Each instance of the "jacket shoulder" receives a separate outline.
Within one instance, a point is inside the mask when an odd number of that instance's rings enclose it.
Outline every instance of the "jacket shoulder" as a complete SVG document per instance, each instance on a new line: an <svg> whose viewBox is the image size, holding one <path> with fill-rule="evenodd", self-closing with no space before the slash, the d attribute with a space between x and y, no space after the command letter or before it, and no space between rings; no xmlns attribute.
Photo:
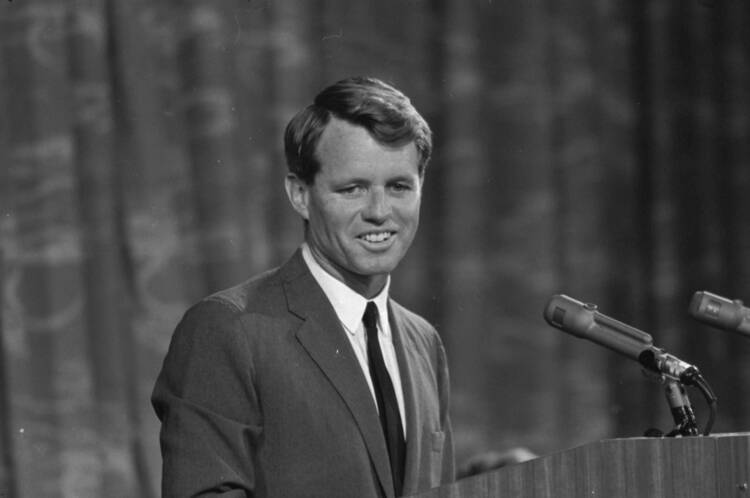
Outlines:
<svg viewBox="0 0 750 498"><path fill-rule="evenodd" d="M271 314L277 309L284 309L285 298L282 287L279 268L275 268L250 278L238 284L214 293L202 299L197 305L207 305L211 303L220 304L233 310L238 314L256 313Z"/></svg>

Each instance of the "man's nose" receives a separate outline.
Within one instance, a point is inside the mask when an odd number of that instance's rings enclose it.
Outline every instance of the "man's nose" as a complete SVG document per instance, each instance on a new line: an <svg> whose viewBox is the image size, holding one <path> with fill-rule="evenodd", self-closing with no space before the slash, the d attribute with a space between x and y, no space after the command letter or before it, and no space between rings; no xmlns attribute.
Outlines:
<svg viewBox="0 0 750 498"><path fill-rule="evenodd" d="M364 217L367 219L377 221L382 221L389 216L391 207L384 188L372 188L369 193L364 211Z"/></svg>

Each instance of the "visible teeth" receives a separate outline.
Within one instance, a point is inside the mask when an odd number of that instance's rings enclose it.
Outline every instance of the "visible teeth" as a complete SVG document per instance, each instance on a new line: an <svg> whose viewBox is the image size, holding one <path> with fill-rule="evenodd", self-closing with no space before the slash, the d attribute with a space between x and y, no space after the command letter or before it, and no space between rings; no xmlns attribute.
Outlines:
<svg viewBox="0 0 750 498"><path fill-rule="evenodd" d="M382 242L390 238L391 234L390 232L382 232L378 233L369 233L364 235L363 237L366 241L371 242Z"/></svg>

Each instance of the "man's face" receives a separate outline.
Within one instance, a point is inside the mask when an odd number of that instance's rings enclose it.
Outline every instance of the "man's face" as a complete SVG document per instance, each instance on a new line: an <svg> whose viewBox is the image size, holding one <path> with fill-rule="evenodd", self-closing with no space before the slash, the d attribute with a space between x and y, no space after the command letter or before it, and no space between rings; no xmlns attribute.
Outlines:
<svg viewBox="0 0 750 498"><path fill-rule="evenodd" d="M421 197L421 180L418 170L418 153L414 143L395 147L378 143L364 128L333 118L322 133L316 153L321 167L312 185L307 185L292 176L287 184L294 207L308 222L307 242L319 263L331 274L363 294L379 291L389 273L397 266L411 244L418 226Z"/></svg>

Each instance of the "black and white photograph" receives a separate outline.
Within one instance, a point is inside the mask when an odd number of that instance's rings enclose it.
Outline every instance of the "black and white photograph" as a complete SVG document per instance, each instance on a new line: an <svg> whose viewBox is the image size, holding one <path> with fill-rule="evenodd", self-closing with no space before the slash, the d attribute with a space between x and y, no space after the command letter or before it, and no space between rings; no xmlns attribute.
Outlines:
<svg viewBox="0 0 750 498"><path fill-rule="evenodd" d="M0 498L743 498L750 493L750 270L750 0L0 0Z"/></svg>

